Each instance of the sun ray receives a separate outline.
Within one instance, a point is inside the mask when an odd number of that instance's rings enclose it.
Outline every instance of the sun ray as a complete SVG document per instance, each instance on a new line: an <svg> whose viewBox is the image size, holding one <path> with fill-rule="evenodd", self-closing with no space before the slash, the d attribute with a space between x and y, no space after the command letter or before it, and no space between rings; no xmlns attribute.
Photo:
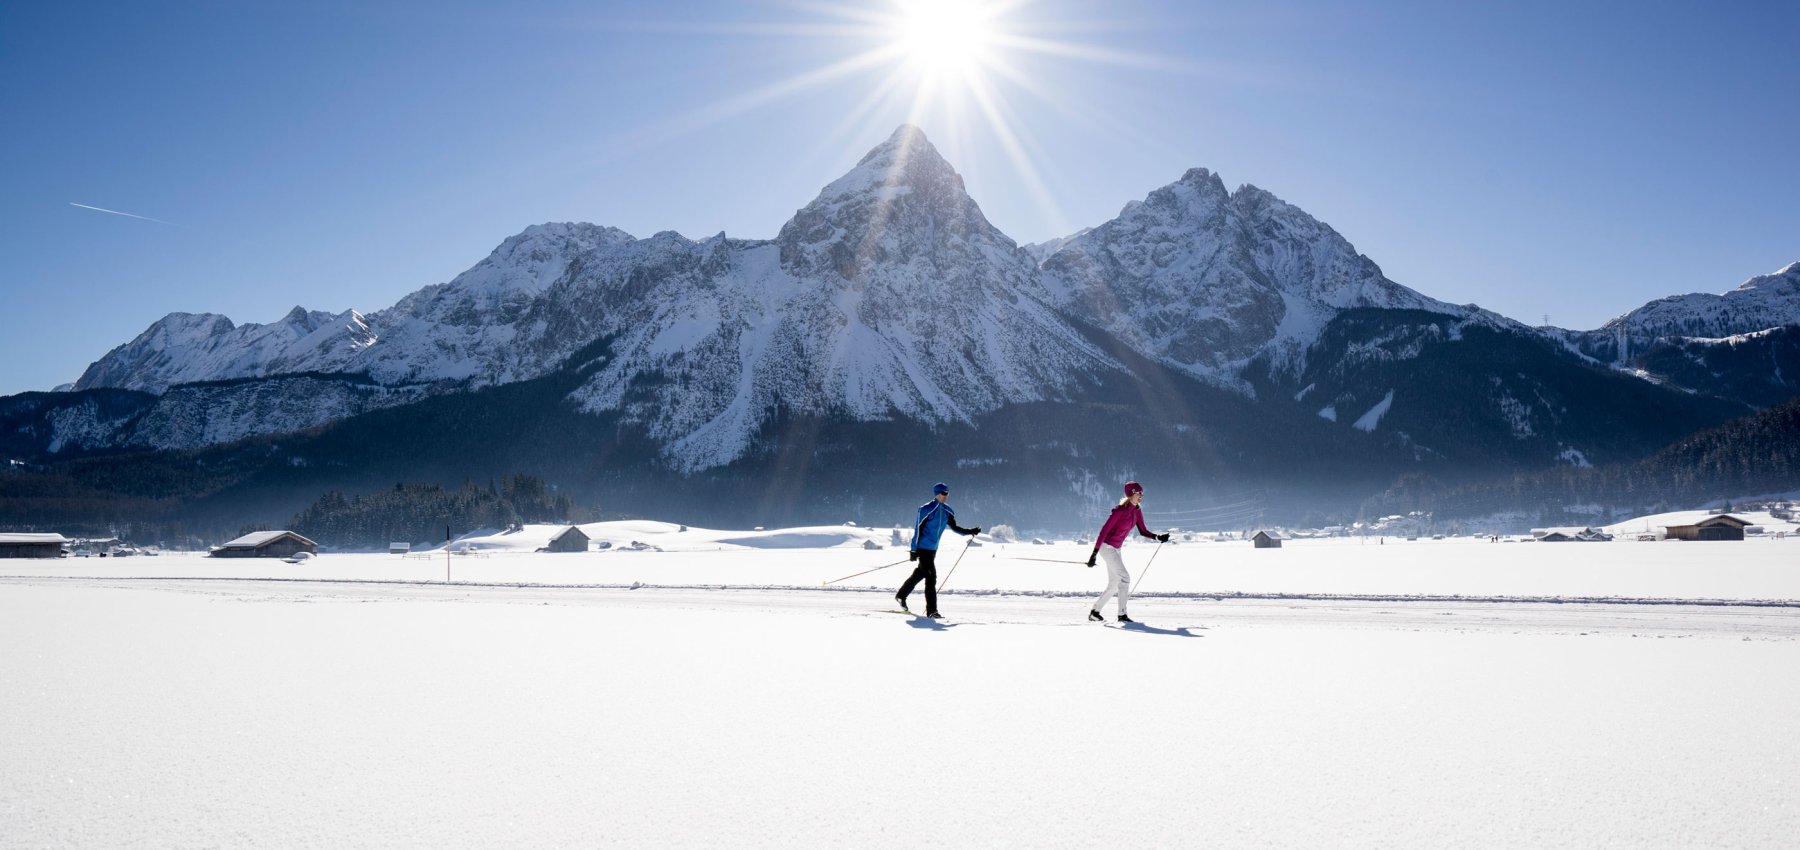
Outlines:
<svg viewBox="0 0 1800 850"><path fill-rule="evenodd" d="M990 91L985 81L978 80L971 83L970 90L1014 169L1032 197L1050 217L1054 226L1064 233L1072 232L1074 228L1068 221L1024 146L1013 129L1004 108Z"/></svg>
<svg viewBox="0 0 1800 850"><path fill-rule="evenodd" d="M823 136L821 148L826 149L835 148L837 142L858 129L872 115L892 104L902 93L906 80L901 74L890 74L874 89Z"/></svg>
<svg viewBox="0 0 1800 850"><path fill-rule="evenodd" d="M1151 134L1141 131L1138 123L1126 120L1100 103L1089 100L1083 101L1079 110L1073 107L1069 99L1059 97L1047 90L1036 80L1016 68L1010 63L1002 61L991 64L988 69L1005 78L1020 91L1063 117L1079 123L1086 131L1103 133L1116 141L1151 148L1172 161L1180 161L1186 154Z"/></svg>
<svg viewBox="0 0 1800 850"><path fill-rule="evenodd" d="M1094 46L1001 32L992 35L992 41L998 47L1104 64L1140 69L1179 72L1194 72L1208 70L1203 66L1187 61L1180 61L1153 54L1119 51Z"/></svg>
<svg viewBox="0 0 1800 850"><path fill-rule="evenodd" d="M870 70L895 61L900 53L898 47L888 46L856 55L749 92L710 103L628 134L616 141L625 145L646 146L678 138L761 107L818 87L858 72Z"/></svg>
<svg viewBox="0 0 1800 850"><path fill-rule="evenodd" d="M1078 20L1055 14L1043 0L766 0L794 16L786 21L623 23L613 27L763 39L809 39L828 46L830 59L797 73L612 135L589 149L583 162L605 159L689 135L758 110L791 108L801 95L866 83L866 92L823 121L830 128L809 138L812 154L795 159L807 163L829 155L844 135L891 128L894 118L930 130L933 137L974 182L1002 176L1041 211L1041 223L1065 234L1074 228L1051 186L1063 184L1060 172L1042 144L1040 120L1049 115L1099 137L1167 155L1172 148L1110 110L1104 97L1071 102L1068 86L1085 83L1087 78L1059 77L1060 69L1092 65L1171 72L1236 81L1245 69L1190 60L1176 61L1147 52L1120 49L1089 40L1100 34L1149 29L1150 24L1118 18ZM880 239L890 222L871 221L870 239ZM891 166L903 167L904 153Z"/></svg>

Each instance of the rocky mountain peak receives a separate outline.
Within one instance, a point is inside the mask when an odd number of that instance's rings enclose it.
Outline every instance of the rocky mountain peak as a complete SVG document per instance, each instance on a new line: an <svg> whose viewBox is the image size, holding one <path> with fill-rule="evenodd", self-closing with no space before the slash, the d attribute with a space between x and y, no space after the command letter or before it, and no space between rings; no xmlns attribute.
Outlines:
<svg viewBox="0 0 1800 850"><path fill-rule="evenodd" d="M1781 293L1800 294L1800 261L1796 261L1771 274L1753 277L1737 287L1737 291L1758 291L1777 294Z"/></svg>
<svg viewBox="0 0 1800 850"><path fill-rule="evenodd" d="M853 169L828 185L783 227L778 237L783 265L802 275L828 270L848 281L860 281L874 266L922 261L936 266L955 260L974 242L1015 253L1017 245L990 224L967 192L962 178L916 126L904 125L863 157Z"/></svg>

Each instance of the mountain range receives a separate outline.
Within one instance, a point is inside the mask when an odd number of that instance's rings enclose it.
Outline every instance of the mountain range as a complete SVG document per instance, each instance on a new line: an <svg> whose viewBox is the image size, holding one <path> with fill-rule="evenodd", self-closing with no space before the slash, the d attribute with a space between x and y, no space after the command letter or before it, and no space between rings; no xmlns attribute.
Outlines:
<svg viewBox="0 0 1800 850"><path fill-rule="evenodd" d="M168 451L241 470L215 490L185 495L243 504L244 493L316 488L533 471L568 487L710 520L801 519L898 498L936 477L980 478L976 499L1032 518L1103 502L1121 476L1163 474L1176 503L1201 503L1244 488L1272 488L1296 505L1330 505L1416 472L1465 479L1511 471L1636 461L1686 435L1800 394L1800 262L1722 294L1659 299L1589 332L1527 326L1473 305L1448 305L1392 281L1330 226L1254 185L1229 190L1217 174L1195 168L1103 223L1049 243L1021 246L989 223L955 171L917 128L903 126L793 216L773 239L633 235L596 224L537 224L510 238L469 271L375 312L294 310L274 324L236 324L222 315L171 313L95 362L65 391L0 398L0 450L30 463L114 467Z"/></svg>

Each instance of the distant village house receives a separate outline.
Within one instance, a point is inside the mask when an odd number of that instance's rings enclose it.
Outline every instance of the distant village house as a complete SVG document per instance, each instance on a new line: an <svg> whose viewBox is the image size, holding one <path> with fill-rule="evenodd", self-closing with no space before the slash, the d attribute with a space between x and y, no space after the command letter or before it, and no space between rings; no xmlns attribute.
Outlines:
<svg viewBox="0 0 1800 850"><path fill-rule="evenodd" d="M1265 531L1258 531L1252 538L1254 548L1262 549L1265 548L1281 548L1284 539L1281 535Z"/></svg>
<svg viewBox="0 0 1800 850"><path fill-rule="evenodd" d="M211 557L256 557L289 558L300 552L316 553L317 543L292 531L280 530L256 532L243 536L211 550Z"/></svg>
<svg viewBox="0 0 1800 850"><path fill-rule="evenodd" d="M1533 538L1539 542L1603 542L1612 540L1612 535L1591 527L1560 527L1533 529Z"/></svg>
<svg viewBox="0 0 1800 850"><path fill-rule="evenodd" d="M1728 514L1723 514L1708 517L1694 524L1665 526L1665 539L1674 540L1723 541L1741 541L1745 539L1745 528L1751 524L1747 521Z"/></svg>
<svg viewBox="0 0 1800 850"><path fill-rule="evenodd" d="M70 541L59 533L0 533L0 558L58 558L64 554L64 548Z"/></svg>
<svg viewBox="0 0 1800 850"><path fill-rule="evenodd" d="M550 540L548 544L542 551L551 552L587 552L589 547L590 538L576 526L571 526Z"/></svg>

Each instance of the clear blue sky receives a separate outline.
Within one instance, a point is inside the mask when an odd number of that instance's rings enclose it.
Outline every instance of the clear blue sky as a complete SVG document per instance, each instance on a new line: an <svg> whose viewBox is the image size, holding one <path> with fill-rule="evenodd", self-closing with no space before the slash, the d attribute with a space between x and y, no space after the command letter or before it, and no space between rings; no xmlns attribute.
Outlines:
<svg viewBox="0 0 1800 850"><path fill-rule="evenodd" d="M649 233L765 237L909 115L901 102L856 111L895 71L883 65L785 94L770 87L876 46L815 5L763 2L261 3L169 1L153 3L7 3L0 13L0 270L9 321L0 363L0 394L53 387L169 311L220 312L238 321L273 322L290 308L373 311L468 268L506 237L537 221L583 220ZM997 77L994 88L1038 180L1013 166L1002 137L972 110L937 109L919 122L958 167L992 221L1024 243L1096 223L1196 165L1270 190L1334 226L1399 282L1453 303L1475 302L1523 320L1586 328L1666 293L1721 290L1800 258L1800 50L1800 3L1527 3L1493 4L1037 0L1009 14L1005 27L1077 48L1084 56L1004 52L1047 99ZM891 0L818 0L825 5L891 9ZM166 224L71 207L74 202L160 219Z"/></svg>

